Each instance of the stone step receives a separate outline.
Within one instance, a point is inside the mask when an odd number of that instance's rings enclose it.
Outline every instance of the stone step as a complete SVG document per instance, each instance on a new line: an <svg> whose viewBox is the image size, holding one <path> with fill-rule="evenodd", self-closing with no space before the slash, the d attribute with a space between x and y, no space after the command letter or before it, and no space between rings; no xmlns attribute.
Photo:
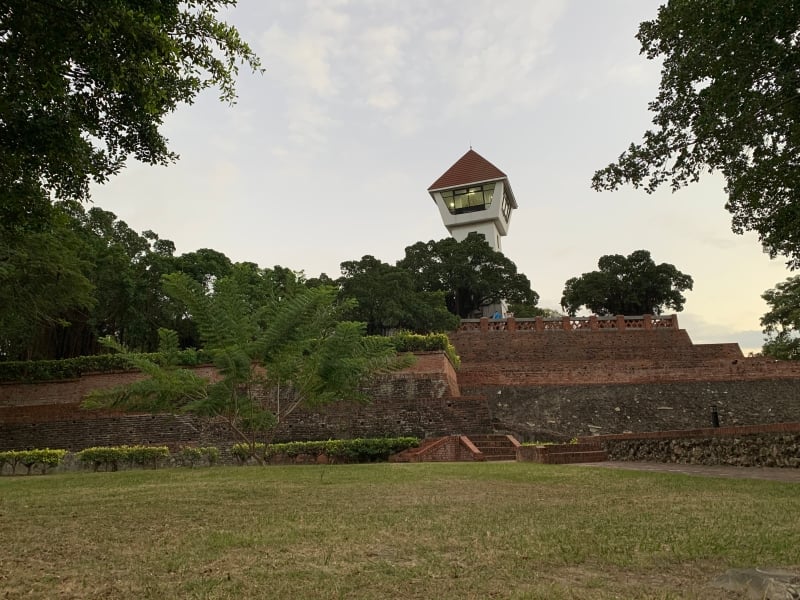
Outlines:
<svg viewBox="0 0 800 600"><path fill-rule="evenodd" d="M497 453L493 454L489 454L483 453L486 461L516 461L516 453L503 453L501 454Z"/></svg>

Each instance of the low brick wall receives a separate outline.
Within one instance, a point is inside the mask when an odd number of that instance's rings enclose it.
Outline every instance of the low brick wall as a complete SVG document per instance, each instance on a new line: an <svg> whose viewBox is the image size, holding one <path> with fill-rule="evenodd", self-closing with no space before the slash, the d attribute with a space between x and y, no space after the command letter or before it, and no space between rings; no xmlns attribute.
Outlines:
<svg viewBox="0 0 800 600"><path fill-rule="evenodd" d="M587 452L594 452L601 451L601 445L594 443L583 442L578 444L538 445L521 445L516 448L517 461L528 462L534 462L544 464L567 464L577 462L582 462Z"/></svg>
<svg viewBox="0 0 800 600"><path fill-rule="evenodd" d="M420 462L456 462L463 461L484 460L483 455L466 439L463 436L453 435L438 440L431 446L419 454L417 460Z"/></svg>
<svg viewBox="0 0 800 600"><path fill-rule="evenodd" d="M153 414L124 414L119 412L82 410L78 404L89 390L126 383L141 377L139 373L111 373L85 376L78 380L38 384L0 384L0 450L7 450L50 447L77 451L87 447L101 445L144 444L173 445L192 444L225 446L236 439L224 425L185 415ZM364 387L369 403L340 403L313 410L298 408L276 429L274 442L372 437L412 436L422 438L445 435L491 431L492 425L486 398L460 395L454 370L442 352L417 353L417 363L404 371L377 378ZM213 368L204 367L200 374L213 374Z"/></svg>
<svg viewBox="0 0 800 600"><path fill-rule="evenodd" d="M751 467L777 467L800 468L800 423L781 423L755 426L653 432L585 437L581 441L600 443L608 453L609 460L626 461L644 461L689 464L742 466Z"/></svg>

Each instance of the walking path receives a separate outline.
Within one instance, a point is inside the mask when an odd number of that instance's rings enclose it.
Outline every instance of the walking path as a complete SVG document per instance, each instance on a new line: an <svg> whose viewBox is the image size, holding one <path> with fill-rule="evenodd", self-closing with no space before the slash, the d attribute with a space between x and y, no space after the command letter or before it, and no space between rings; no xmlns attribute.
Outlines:
<svg viewBox="0 0 800 600"><path fill-rule="evenodd" d="M732 478L746 478L777 481L792 483L800 483L800 468L735 467L725 466L714 466L668 463L640 462L621 462L607 461L592 463L578 463L577 466L662 472L711 477Z"/></svg>

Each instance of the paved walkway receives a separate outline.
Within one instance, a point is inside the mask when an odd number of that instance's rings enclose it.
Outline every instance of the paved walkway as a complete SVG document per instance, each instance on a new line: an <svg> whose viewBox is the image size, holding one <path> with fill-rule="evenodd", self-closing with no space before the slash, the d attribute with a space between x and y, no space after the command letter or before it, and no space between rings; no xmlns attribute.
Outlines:
<svg viewBox="0 0 800 600"><path fill-rule="evenodd" d="M667 463L643 462L619 462L608 461L592 463L580 463L576 466L636 470L673 473L700 476L728 478L746 478L777 481L793 483L800 483L800 468L735 467L723 466L713 466Z"/></svg>

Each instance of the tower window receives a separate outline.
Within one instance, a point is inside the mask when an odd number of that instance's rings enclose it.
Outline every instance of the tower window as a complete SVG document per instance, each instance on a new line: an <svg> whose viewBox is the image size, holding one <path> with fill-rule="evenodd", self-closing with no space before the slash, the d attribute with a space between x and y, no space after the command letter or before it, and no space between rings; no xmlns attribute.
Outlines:
<svg viewBox="0 0 800 600"><path fill-rule="evenodd" d="M491 206L495 186L494 182L460 189L442 191L441 195L448 209L451 214L459 214L485 210Z"/></svg>
<svg viewBox="0 0 800 600"><path fill-rule="evenodd" d="M511 206L504 189L503 193L502 208L502 213L504 218L506 222L508 222L510 215L511 210Z"/></svg>

